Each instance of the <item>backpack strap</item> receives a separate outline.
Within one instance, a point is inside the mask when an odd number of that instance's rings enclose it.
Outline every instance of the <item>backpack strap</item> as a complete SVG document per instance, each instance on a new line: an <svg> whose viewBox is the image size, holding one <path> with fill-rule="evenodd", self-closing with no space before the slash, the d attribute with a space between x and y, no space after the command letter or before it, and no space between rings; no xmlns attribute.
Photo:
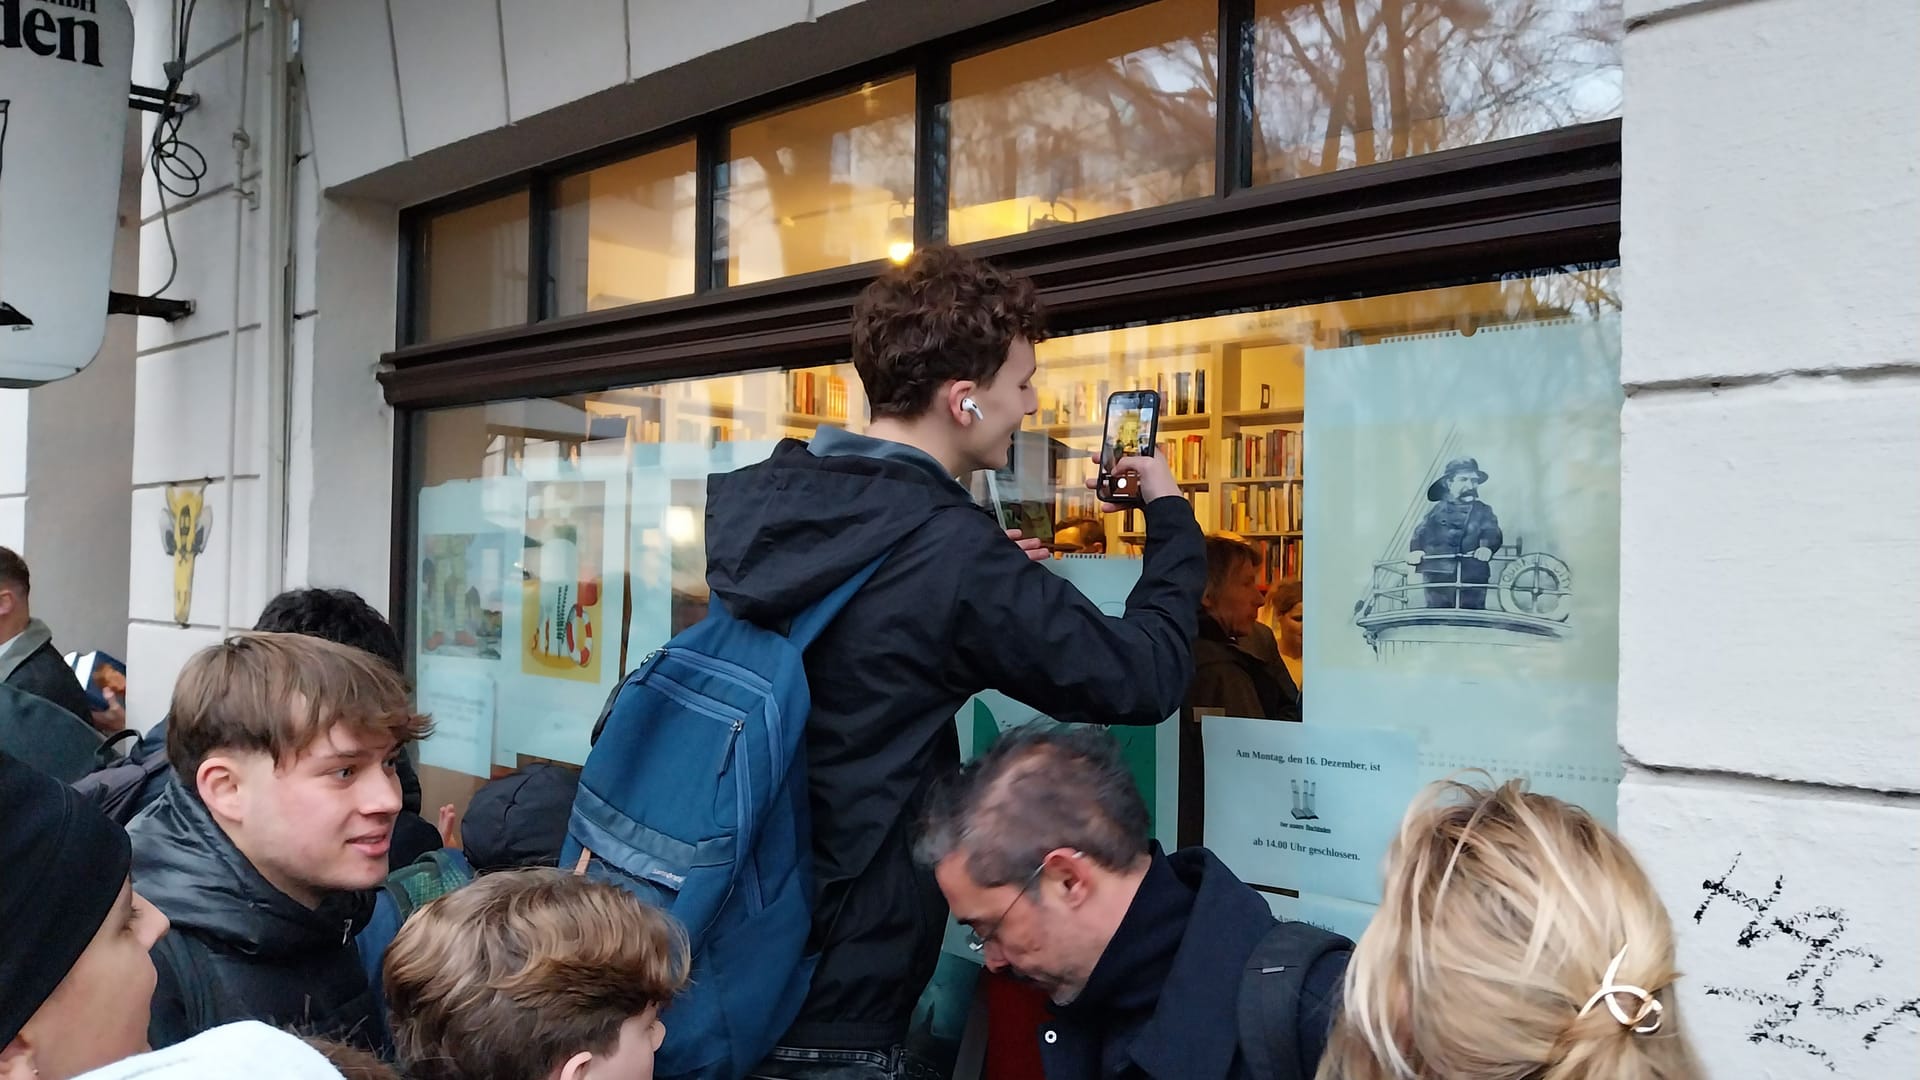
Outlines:
<svg viewBox="0 0 1920 1080"><path fill-rule="evenodd" d="M820 600L795 615L788 629L787 636L796 648L805 651L831 623L851 599L873 576L891 553L890 549L876 558Z"/></svg>
<svg viewBox="0 0 1920 1080"><path fill-rule="evenodd" d="M1309 1073L1304 1070L1297 1036L1303 985L1314 964L1327 954L1353 948L1351 940L1300 921L1280 921L1259 941L1245 963L1237 1005L1237 1017L1240 1047L1251 1076L1259 1080L1308 1080Z"/></svg>

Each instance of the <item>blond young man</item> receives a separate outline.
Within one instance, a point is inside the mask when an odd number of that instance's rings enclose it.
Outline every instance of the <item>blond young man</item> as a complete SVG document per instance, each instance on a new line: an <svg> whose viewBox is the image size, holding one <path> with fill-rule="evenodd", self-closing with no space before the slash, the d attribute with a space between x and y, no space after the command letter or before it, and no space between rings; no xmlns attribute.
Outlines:
<svg viewBox="0 0 1920 1080"><path fill-rule="evenodd" d="M173 920L174 932L153 951L159 976L149 1034L154 1047L168 1046L223 1023L252 1018L386 1052L384 1022L352 940L371 912L373 887L383 881L401 795L394 765L405 744L426 735L431 724L413 711L398 673L370 653L296 634L248 633L204 650L188 661L175 686L166 749L175 774L160 797L130 824L134 881Z"/></svg>
<svg viewBox="0 0 1920 1080"><path fill-rule="evenodd" d="M666 1035L659 1012L687 983L688 957L683 934L670 917L616 886L543 868L489 874L419 910L399 932L385 959L384 982L399 1061L410 1080L652 1080L654 1055Z"/></svg>

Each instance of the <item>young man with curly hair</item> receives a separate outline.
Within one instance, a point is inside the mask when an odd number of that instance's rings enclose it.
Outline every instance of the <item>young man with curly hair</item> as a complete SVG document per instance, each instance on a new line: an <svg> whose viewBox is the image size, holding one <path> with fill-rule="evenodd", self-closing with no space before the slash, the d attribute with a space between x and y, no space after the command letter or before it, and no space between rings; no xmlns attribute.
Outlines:
<svg viewBox="0 0 1920 1080"><path fill-rule="evenodd" d="M974 693L995 688L1062 720L1153 725L1179 709L1192 671L1191 649L1206 571L1200 530L1164 461L1137 457L1114 464L1139 475L1148 540L1140 578L1122 617L1108 617L1069 583L1040 566L978 506L958 478L1007 465L1015 433L1036 409L1034 344L1045 335L1041 306L1031 282L948 248L935 246L869 285L854 309L852 352L873 416L863 435L823 426L811 442L784 441L767 461L711 480L708 507L708 583L735 617L776 627L883 555L878 571L806 655L812 703L806 746L814 838L813 944L822 955L799 1020L754 1076L774 1078L889 1078L920 1075L903 1048L912 1011L937 961L947 908L932 874L912 859L911 834L932 780L960 764L954 712Z"/></svg>

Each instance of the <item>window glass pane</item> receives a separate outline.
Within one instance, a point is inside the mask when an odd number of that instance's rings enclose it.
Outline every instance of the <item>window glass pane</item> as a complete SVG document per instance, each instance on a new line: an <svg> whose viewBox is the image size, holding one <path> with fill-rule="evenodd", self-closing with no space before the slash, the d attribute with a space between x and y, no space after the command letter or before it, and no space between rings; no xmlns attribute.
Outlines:
<svg viewBox="0 0 1920 1080"><path fill-rule="evenodd" d="M1164 0L955 63L951 75L951 182L948 236L958 244L1209 195L1215 186L1218 15L1215 0Z"/></svg>
<svg viewBox="0 0 1920 1080"><path fill-rule="evenodd" d="M528 315L529 198L525 191L437 216L428 221L424 234L425 246L424 319L418 323L428 341L523 323Z"/></svg>
<svg viewBox="0 0 1920 1080"><path fill-rule="evenodd" d="M903 260L911 250L915 135L915 81L905 77L861 87L858 91L738 125L730 131L730 159L716 187L716 259L725 262L728 283L742 284L890 257Z"/></svg>
<svg viewBox="0 0 1920 1080"><path fill-rule="evenodd" d="M689 142L565 178L558 183L553 219L551 264L555 282L555 314L570 315L687 294L694 290L695 178L695 144Z"/></svg>
<svg viewBox="0 0 1920 1080"><path fill-rule="evenodd" d="M1303 730L1339 749L1312 752L1347 761L1382 743L1402 748L1373 836L1383 846L1415 786L1470 766L1520 776L1611 821L1620 771L1615 736L1619 483L1618 268L1584 268L1475 284L1063 336L1039 346L1038 405L996 487L1004 515L1076 560L1101 552L1103 565L1143 552L1140 516L1100 513L1082 483L1100 443L1105 395L1129 388L1156 388L1164 399L1157 440L1205 530L1246 545L1213 552L1220 576L1206 603L1189 707L1230 717L1305 721L1267 726L1167 725L1153 749L1158 821L1177 816L1178 842L1206 842L1251 882L1375 903L1380 849L1359 850L1359 879L1264 860L1262 842L1280 836L1316 843L1312 805L1275 808L1288 774L1244 772L1259 754L1306 752L1287 741ZM1244 831L1276 821L1304 821L1302 834ZM1123 605L1133 578L1119 575L1104 600Z"/></svg>
<svg viewBox="0 0 1920 1080"><path fill-rule="evenodd" d="M1261 183L1332 171L1618 116L1622 99L1621 41L1624 23L1619 0L1256 0L1253 177Z"/></svg>
<svg viewBox="0 0 1920 1080"><path fill-rule="evenodd" d="M552 398L500 402L424 413L415 421L421 482L416 498L410 644L422 708L434 713L439 730L422 748L423 773L442 801L459 803L496 767L511 768L533 759L583 763L593 722L612 687L633 663L705 614L705 477L760 460L785 436L809 437L821 422L864 430L866 402L851 364L800 370L760 372Z"/></svg>

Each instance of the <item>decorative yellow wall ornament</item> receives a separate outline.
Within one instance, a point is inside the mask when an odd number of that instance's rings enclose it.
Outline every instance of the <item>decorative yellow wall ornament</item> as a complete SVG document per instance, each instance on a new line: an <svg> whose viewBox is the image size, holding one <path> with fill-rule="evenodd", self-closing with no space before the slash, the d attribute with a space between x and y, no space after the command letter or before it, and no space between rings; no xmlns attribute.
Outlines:
<svg viewBox="0 0 1920 1080"><path fill-rule="evenodd" d="M195 484L172 486L166 490L162 540L165 553L174 560L173 603L175 622L183 627L189 625L196 555L205 551L212 526L212 512L204 507L205 482Z"/></svg>

